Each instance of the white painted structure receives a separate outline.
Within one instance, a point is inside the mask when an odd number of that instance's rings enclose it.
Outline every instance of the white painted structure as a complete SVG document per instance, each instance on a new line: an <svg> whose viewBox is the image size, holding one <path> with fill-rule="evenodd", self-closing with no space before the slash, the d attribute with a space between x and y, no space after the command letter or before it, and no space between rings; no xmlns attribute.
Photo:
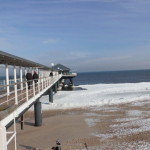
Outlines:
<svg viewBox="0 0 150 150"><path fill-rule="evenodd" d="M17 107L5 117L0 119L0 150L7 150L7 146L13 138L15 141L14 150L17 150L16 139L16 131L15 120L21 113L25 111L50 88L56 83L59 81L62 76L62 75L57 73L52 77L49 76L50 72L51 72L51 68L49 68L40 64L14 56L10 54L0 51L0 64L5 64L5 68L6 78L5 85L0 85L0 90L1 88L0 95L0 107L5 107L11 105L16 105ZM31 82L30 89L28 89L28 84L29 80L27 83L26 79L23 79L23 68L24 70L25 76L27 72L27 68L32 68L31 72L32 74L35 70L39 74L39 78L37 83L33 80L29 81ZM8 124L12 122L13 121L14 123L14 131L10 132L7 132L6 127ZM9 80L9 65L14 67L13 69L14 79ZM18 78L17 71L17 67L19 67L19 73L20 75L18 79L17 76ZM7 139L7 134L11 134L11 138ZM0 112L2 111L1 109Z"/></svg>

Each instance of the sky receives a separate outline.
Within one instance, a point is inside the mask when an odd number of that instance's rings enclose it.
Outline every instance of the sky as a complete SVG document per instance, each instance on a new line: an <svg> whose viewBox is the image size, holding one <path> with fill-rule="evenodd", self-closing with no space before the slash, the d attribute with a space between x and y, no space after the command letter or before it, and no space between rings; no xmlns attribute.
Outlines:
<svg viewBox="0 0 150 150"><path fill-rule="evenodd" d="M150 69L150 0L4 0L0 0L0 50L37 62L49 66L53 63L56 64L60 63L72 69L72 71L80 72L101 71L129 70L144 69Z"/></svg>

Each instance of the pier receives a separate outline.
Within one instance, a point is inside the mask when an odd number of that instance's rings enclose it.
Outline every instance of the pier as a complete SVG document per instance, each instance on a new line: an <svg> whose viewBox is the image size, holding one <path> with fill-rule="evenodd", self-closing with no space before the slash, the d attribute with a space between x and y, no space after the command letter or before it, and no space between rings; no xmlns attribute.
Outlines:
<svg viewBox="0 0 150 150"><path fill-rule="evenodd" d="M53 101L53 91L56 93L59 86L61 80L65 78L73 78L75 75L72 74L66 75L58 70L43 65L35 62L6 53L2 51L0 51L0 58L1 72L3 72L5 79L3 79L1 84L0 85L0 140L0 150L7 150L7 145L14 139L15 141L14 150L17 150L16 141L16 134L15 121L19 118L21 118L21 129L23 129L23 115L30 107L34 105L35 122L35 126L41 126L42 124L41 106L40 97L44 95L45 93L49 93L49 102L52 103ZM38 79L32 79L28 80L26 79L27 73L28 73L33 76L34 72L38 75ZM10 125L14 124L14 130L10 132L7 131L7 129ZM53 76L50 76L51 71L53 74ZM9 137L9 139L7 135L11 135ZM10 78L11 75L11 80ZM73 81L72 84L73 86Z"/></svg>
<svg viewBox="0 0 150 150"><path fill-rule="evenodd" d="M60 81L61 81L63 85L62 84L62 89L72 89L72 88L74 84L73 79L74 78L77 76L77 73L72 73L69 68L63 65L59 64L58 64L56 65L52 68L52 69L56 71L60 74L62 74L62 77ZM64 81L69 80L69 82L67 83Z"/></svg>

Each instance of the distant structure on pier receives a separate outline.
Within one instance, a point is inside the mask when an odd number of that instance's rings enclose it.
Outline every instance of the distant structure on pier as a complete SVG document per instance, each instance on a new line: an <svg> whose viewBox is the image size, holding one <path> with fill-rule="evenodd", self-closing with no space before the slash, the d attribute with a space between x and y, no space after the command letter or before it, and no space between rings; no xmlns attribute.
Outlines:
<svg viewBox="0 0 150 150"><path fill-rule="evenodd" d="M61 64L56 64L58 65L54 65L52 68L53 70L59 72L59 74L62 74L62 78L60 79L64 80L61 82L63 83L62 90L68 90L69 87L69 90L72 90L73 84L74 86L73 79L73 78L77 76L77 73L72 73L70 69L70 68L67 67ZM64 81L68 80L71 82L68 83Z"/></svg>
<svg viewBox="0 0 150 150"><path fill-rule="evenodd" d="M61 73L64 74L69 74L70 73L70 69L67 67L63 65L59 64L58 64L54 66L53 65L53 69L57 71L61 74Z"/></svg>

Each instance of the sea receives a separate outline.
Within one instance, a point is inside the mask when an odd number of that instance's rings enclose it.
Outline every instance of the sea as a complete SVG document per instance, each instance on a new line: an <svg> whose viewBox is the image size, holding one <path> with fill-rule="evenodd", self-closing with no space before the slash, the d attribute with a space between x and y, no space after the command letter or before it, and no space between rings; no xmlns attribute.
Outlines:
<svg viewBox="0 0 150 150"><path fill-rule="evenodd" d="M150 70L131 70L127 71L114 71L96 72L87 72L77 73L77 77L74 78L74 84L77 85L101 84L107 84L124 83L133 83L146 82L150 82ZM5 80L5 76L0 76L0 80ZM13 79L13 76L11 76L10 79ZM19 76L18 77L19 79Z"/></svg>
<svg viewBox="0 0 150 150"><path fill-rule="evenodd" d="M96 84L107 84L124 83L133 83L146 82L150 82L150 70L130 70L128 71L113 71L97 72L91 72L77 73L77 77L74 78L74 83L75 85L79 85Z"/></svg>

